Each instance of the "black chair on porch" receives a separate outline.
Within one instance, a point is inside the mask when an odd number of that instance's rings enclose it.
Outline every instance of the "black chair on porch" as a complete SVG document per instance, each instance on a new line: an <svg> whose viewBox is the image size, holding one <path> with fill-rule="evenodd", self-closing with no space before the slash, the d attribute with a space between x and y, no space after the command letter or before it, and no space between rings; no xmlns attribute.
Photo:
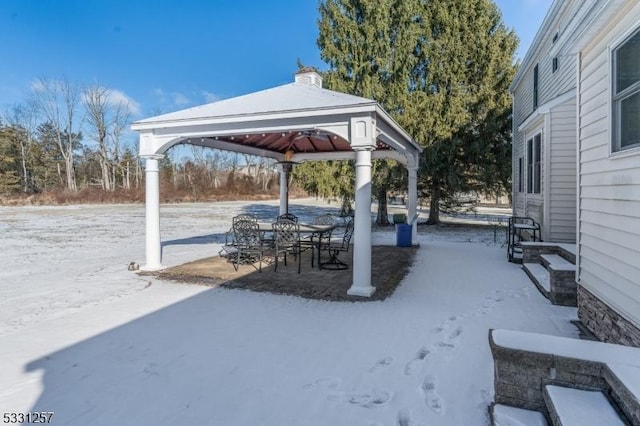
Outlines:
<svg viewBox="0 0 640 426"><path fill-rule="evenodd" d="M337 241L332 241L327 244L320 246L320 255L324 252L328 253L329 257L329 260L325 262L320 261L320 269L343 270L348 269L348 264L339 259L340 253L349 252L350 243L354 230L354 223L353 219L347 222L345 230L342 239Z"/></svg>
<svg viewBox="0 0 640 426"><path fill-rule="evenodd" d="M233 233L235 252L229 257L233 264L235 270L237 271L240 264L254 264L257 259L259 265L257 269L261 272L264 248L260 230L257 221L251 220L238 220L233 222Z"/></svg>
<svg viewBox="0 0 640 426"><path fill-rule="evenodd" d="M300 226L294 221L286 219L280 219L272 225L275 242L275 266L274 271L277 271L278 265L278 259L282 254L284 261L286 267L287 264L287 254L292 254L298 259L298 273L301 273L301 259L302 247L300 239Z"/></svg>

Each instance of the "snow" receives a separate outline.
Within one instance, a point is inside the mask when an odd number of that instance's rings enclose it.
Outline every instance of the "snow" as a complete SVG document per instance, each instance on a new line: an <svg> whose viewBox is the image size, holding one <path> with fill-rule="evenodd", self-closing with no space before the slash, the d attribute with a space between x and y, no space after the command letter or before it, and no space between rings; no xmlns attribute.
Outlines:
<svg viewBox="0 0 640 426"><path fill-rule="evenodd" d="M498 404L493 407L494 426L547 426L548 424L543 414L539 412L527 410Z"/></svg>
<svg viewBox="0 0 640 426"><path fill-rule="evenodd" d="M541 287L548 293L551 291L550 279L550 275L547 269L542 265L538 263L523 263L523 269L528 270L533 276Z"/></svg>
<svg viewBox="0 0 640 426"><path fill-rule="evenodd" d="M421 227L416 264L393 295L383 302L343 303L308 300L294 297L165 282L128 271L127 264L144 261L144 206L135 205L0 208L0 301L0 412L54 411L54 425L164 425L187 424L238 425L403 425L485 425L489 423L487 407L493 399L493 365L487 337L489 329L503 328L577 338L578 331L569 321L576 318L576 309L550 305L518 266L507 262L502 228L495 238L493 227ZM233 215L256 210L263 219L276 217L278 201L163 205L160 210L164 265L171 266L217 254ZM336 206L309 199L291 201L293 211L305 222L318 213L337 212ZM373 233L373 244L395 244L395 231L391 228ZM486 218L468 217L456 221L474 220L487 224Z"/></svg>
<svg viewBox="0 0 640 426"><path fill-rule="evenodd" d="M602 392L596 391L587 391L557 386L550 385L545 387L553 404L562 425L569 426L600 426L605 425L609 426L624 425L615 411Z"/></svg>

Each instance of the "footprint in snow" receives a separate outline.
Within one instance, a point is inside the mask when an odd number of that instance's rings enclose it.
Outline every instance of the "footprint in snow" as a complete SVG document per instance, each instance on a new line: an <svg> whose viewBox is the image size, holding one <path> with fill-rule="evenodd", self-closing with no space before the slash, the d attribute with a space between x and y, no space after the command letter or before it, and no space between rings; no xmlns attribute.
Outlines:
<svg viewBox="0 0 640 426"><path fill-rule="evenodd" d="M426 376L421 388L425 398L425 403L431 410L437 414L442 414L444 411L444 407L443 402L436 390L436 386L434 378L431 376Z"/></svg>
<svg viewBox="0 0 640 426"><path fill-rule="evenodd" d="M419 369L422 362L427 356L431 352L427 349L423 347L417 351L415 358L408 363L407 364L404 371L405 375L411 375L415 373Z"/></svg>
<svg viewBox="0 0 640 426"><path fill-rule="evenodd" d="M373 373L374 372L378 371L387 367L391 365L394 361L393 357L386 357L377 361L374 365L374 366L369 369L369 372Z"/></svg>
<svg viewBox="0 0 640 426"><path fill-rule="evenodd" d="M452 339L454 339L460 336L461 335L463 331L461 327L458 327L449 334L449 338Z"/></svg>
<svg viewBox="0 0 640 426"><path fill-rule="evenodd" d="M411 413L409 409L403 409L398 412L397 426L412 426L413 424L411 417Z"/></svg>
<svg viewBox="0 0 640 426"><path fill-rule="evenodd" d="M324 378L316 380L314 382L304 385L304 389L319 388L324 388L330 390L334 390L338 389L341 383L341 380L337 378L333 378L329 377L330 378Z"/></svg>
<svg viewBox="0 0 640 426"><path fill-rule="evenodd" d="M330 394L327 396L327 400L334 402L340 401L365 408L370 408L386 404L391 398L392 394L388 392L374 389L368 392L357 392L349 393L339 392Z"/></svg>

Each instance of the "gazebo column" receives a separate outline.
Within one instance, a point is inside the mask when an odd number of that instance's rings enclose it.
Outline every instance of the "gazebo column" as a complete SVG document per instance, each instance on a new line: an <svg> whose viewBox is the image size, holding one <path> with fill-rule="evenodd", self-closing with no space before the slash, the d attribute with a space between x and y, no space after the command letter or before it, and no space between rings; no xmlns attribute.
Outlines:
<svg viewBox="0 0 640 426"><path fill-rule="evenodd" d="M286 165L282 164L279 164L280 178L280 186L279 199L280 203L279 210L279 215L282 215L288 212L288 178L286 169Z"/></svg>
<svg viewBox="0 0 640 426"><path fill-rule="evenodd" d="M160 223L159 200L159 160L163 158L163 155L149 155L142 157L146 160L145 171L145 194L146 216L146 264L141 267L141 270L148 271L162 270L161 257Z"/></svg>
<svg viewBox="0 0 640 426"><path fill-rule="evenodd" d="M376 290L371 284L371 256L372 252L371 241L371 178L372 158L370 146L369 147L355 148L356 152L356 177L355 200L354 234L353 255L353 280L352 285L348 291L348 295L354 295L366 297L370 297Z"/></svg>
<svg viewBox="0 0 640 426"><path fill-rule="evenodd" d="M417 213L417 167L411 165L408 169L408 197L407 212L408 220L413 220ZM412 245L417 245L417 220L415 220L412 229Z"/></svg>

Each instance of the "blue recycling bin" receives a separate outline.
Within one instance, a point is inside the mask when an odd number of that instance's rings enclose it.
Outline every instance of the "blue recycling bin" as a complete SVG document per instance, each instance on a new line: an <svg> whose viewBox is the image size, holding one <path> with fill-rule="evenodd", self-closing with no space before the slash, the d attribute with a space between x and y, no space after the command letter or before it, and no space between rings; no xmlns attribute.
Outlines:
<svg viewBox="0 0 640 426"><path fill-rule="evenodd" d="M396 224L396 241L398 247L411 247L412 243L412 224Z"/></svg>

